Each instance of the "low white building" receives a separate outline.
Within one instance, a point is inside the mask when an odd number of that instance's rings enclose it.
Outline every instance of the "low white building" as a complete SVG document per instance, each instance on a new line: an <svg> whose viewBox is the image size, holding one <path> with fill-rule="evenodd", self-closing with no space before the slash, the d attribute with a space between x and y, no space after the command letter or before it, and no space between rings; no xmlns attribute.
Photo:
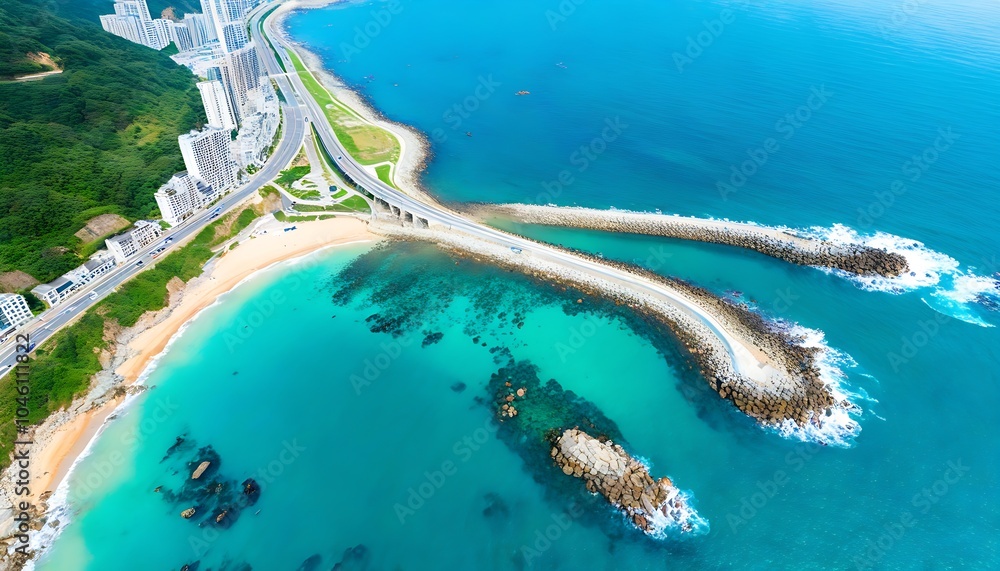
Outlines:
<svg viewBox="0 0 1000 571"><path fill-rule="evenodd" d="M35 287L31 291L35 296L46 302L51 306L55 306L73 292L80 285L75 283L64 275L46 284L42 284Z"/></svg>
<svg viewBox="0 0 1000 571"><path fill-rule="evenodd" d="M130 231L106 240L106 245L118 263L122 263L158 238L162 230L158 224L143 220L136 222L134 228Z"/></svg>
<svg viewBox="0 0 1000 571"><path fill-rule="evenodd" d="M24 297L18 294L8 293L0 293L0 332L4 332L16 328L30 320L33 316Z"/></svg>
<svg viewBox="0 0 1000 571"><path fill-rule="evenodd" d="M56 305L79 288L114 269L115 265L115 258L110 255L100 254L73 270L46 284L42 284L31 290L34 295L45 301L50 305Z"/></svg>

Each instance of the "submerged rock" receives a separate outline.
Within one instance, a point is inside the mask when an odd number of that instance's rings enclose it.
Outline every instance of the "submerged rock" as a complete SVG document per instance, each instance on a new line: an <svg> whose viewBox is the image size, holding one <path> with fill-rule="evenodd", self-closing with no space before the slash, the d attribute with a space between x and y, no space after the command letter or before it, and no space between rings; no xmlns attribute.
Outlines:
<svg viewBox="0 0 1000 571"><path fill-rule="evenodd" d="M191 479L197 479L201 477L209 467L212 463L209 461L202 461L192 474Z"/></svg>
<svg viewBox="0 0 1000 571"><path fill-rule="evenodd" d="M322 556L318 554L314 554L305 560L297 569L297 571L314 571L319 568L322 561Z"/></svg>
<svg viewBox="0 0 1000 571"><path fill-rule="evenodd" d="M369 553L367 547L362 544L360 544L345 550L340 561L333 566L332 571L360 571L368 568Z"/></svg>
<svg viewBox="0 0 1000 571"><path fill-rule="evenodd" d="M609 440L600 440L576 428L566 430L552 440L551 457L564 473L584 480L589 491L600 494L626 515L634 525L649 534L658 534L670 527L678 527L685 532L691 532L702 521L668 478L653 479L645 465L631 456L620 446Z"/></svg>

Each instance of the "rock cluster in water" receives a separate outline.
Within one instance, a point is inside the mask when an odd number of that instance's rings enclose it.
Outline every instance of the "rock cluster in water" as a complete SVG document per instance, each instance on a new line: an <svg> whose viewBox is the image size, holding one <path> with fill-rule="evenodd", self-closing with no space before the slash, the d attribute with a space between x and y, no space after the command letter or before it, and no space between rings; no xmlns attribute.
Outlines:
<svg viewBox="0 0 1000 571"><path fill-rule="evenodd" d="M260 496L261 486L252 478L247 478L242 483L222 477L219 473L222 458L210 445L194 451L193 459L184 463L183 470L190 474L176 490L162 485L157 487L154 492L161 493L164 500L173 503L177 508L181 518L193 521L201 520L199 526L208 526L227 528L234 524L245 509L256 504ZM179 452L194 448L194 442L179 436L161 461L166 461Z"/></svg>
<svg viewBox="0 0 1000 571"><path fill-rule="evenodd" d="M618 211L512 204L513 205L483 206L479 209L486 213L496 211L529 223L658 236L741 247L796 264L832 268L859 275L875 275L887 277L896 277L909 271L906 259L900 254L858 244L838 244L825 240L802 238L777 229L743 224L726 227L712 221L675 216Z"/></svg>
<svg viewBox="0 0 1000 571"><path fill-rule="evenodd" d="M574 490L565 488L563 483L571 483L562 474L575 476L583 481L591 513L595 520L600 520L599 513L606 513L608 502L625 514L633 525L650 535L657 535L670 527L692 532L701 520L667 478L654 481L646 467L629 455L617 442L625 442L616 425L591 403L564 389L554 379L541 384L537 376L537 369L529 363L512 361L492 376L489 385L493 395L491 407L499 424L498 437L520 455L536 480L552 491L558 490L573 497ZM561 506L570 503L565 496L552 499ZM604 503L595 493L599 493L608 501Z"/></svg>
<svg viewBox="0 0 1000 571"><path fill-rule="evenodd" d="M671 525L677 525L685 532L693 530L692 520L696 515L668 478L653 479L645 465L632 457L620 446L609 440L602 441L578 429L574 428L566 430L553 440L550 455L565 474L584 479L588 491L601 494L613 505L626 514L630 521L647 533L654 534Z"/></svg>

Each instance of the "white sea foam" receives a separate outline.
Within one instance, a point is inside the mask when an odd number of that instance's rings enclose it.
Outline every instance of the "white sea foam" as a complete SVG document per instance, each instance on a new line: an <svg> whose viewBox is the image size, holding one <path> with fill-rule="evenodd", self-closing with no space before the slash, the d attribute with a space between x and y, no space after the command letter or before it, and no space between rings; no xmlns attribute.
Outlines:
<svg viewBox="0 0 1000 571"><path fill-rule="evenodd" d="M924 299L925 303L936 311L972 324L988 327L993 326L978 314L979 302L988 297L1000 302L1000 281L992 277L976 275L971 269L962 269L959 261L945 254L929 249L921 242L882 232L864 236L845 226L838 224L830 228L814 227L798 234L805 236L827 240L840 245L862 245L897 253L906 258L910 271L903 275L893 278L878 276L860 276L840 270L820 268L825 271L852 281L863 289L898 294L921 289L931 289L931 300Z"/></svg>
<svg viewBox="0 0 1000 571"><path fill-rule="evenodd" d="M854 440L861 431L861 427L856 418L862 415L863 411L857 403L864 399L861 395L849 389L844 368L853 368L858 365L850 356L834 349L826 344L824 332L792 324L787 331L790 336L799 340L798 346L817 349L816 364L821 380L833 396L834 404L828 415L813 416L803 427L788 419L775 428L783 437L847 448L853 446Z"/></svg>

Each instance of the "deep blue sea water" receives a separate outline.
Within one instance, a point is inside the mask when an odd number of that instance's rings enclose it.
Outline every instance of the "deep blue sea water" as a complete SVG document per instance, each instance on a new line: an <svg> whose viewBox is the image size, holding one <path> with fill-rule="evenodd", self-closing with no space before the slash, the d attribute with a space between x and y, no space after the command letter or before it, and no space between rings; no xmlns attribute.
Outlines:
<svg viewBox="0 0 1000 571"><path fill-rule="evenodd" d="M893 283L864 284L727 247L507 224L527 235L638 263L750 303L766 316L821 331L843 374L842 386L862 408L860 435L846 447L823 447L760 429L711 396L674 353L627 316L554 288L413 245L336 252L270 271L238 289L192 324L149 377L149 389L113 422L71 478L68 525L40 569L170 569L200 558L205 569L294 569L316 553L325 571L361 544L347 569L1000 569L1000 414L1000 322L994 304L1000 177L1000 5L986 2L496 2L401 1L387 22L384 3L356 3L297 13L287 28L390 118L426 132L435 155L422 182L432 192L450 201L532 202L652 210L790 226L902 248L922 264L920 275ZM617 424L632 451L688 492L711 530L687 539L646 540L598 507L564 525L566 481L531 477L538 464L495 435L482 399L505 350L586 399ZM188 504L167 500L154 487L178 488L198 447L209 445L222 456L221 480L270 477L258 504L214 540L179 514ZM239 333L276 291L287 297L239 344L218 331ZM397 509L425 482L435 491L412 515ZM439 487L436 472L449 460L458 467ZM193 445L162 459L179 434ZM742 185L732 168L753 172Z"/></svg>

